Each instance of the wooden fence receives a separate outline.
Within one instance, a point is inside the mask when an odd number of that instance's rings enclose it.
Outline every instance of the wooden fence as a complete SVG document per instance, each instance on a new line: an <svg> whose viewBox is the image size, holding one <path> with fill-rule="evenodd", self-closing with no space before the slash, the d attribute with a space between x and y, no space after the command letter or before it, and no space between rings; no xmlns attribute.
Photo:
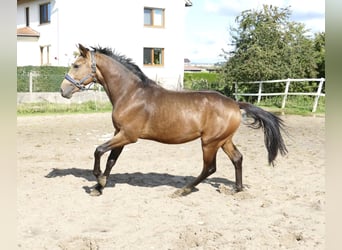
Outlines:
<svg viewBox="0 0 342 250"><path fill-rule="evenodd" d="M283 109L285 108L287 96L292 95L304 95L315 96L314 102L313 105L312 112L316 112L318 104L319 99L321 96L325 96L325 93L322 93L323 84L325 83L325 79L323 78L315 78L311 79L287 79L279 80L259 81L239 83L235 83L235 98L237 101L239 96L258 96L257 103L261 102L260 101L262 96L283 96L282 104L281 108ZM317 92L289 92L290 82L318 82ZM263 87L263 83L280 83L282 82L286 82L284 92L276 93L263 93L262 91ZM259 84L258 93L240 93L238 92L239 84Z"/></svg>

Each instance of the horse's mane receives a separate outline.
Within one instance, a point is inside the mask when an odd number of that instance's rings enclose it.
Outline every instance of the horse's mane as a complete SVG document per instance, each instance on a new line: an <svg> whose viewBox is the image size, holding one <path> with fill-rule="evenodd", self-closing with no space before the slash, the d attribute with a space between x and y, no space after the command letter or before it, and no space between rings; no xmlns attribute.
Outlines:
<svg viewBox="0 0 342 250"><path fill-rule="evenodd" d="M94 51L108 56L112 58L121 64L137 76L138 76L141 81L143 85L155 84L155 82L148 78L142 71L132 60L132 59L118 53L113 49L106 47L107 48L103 47L97 46L99 47L91 47Z"/></svg>

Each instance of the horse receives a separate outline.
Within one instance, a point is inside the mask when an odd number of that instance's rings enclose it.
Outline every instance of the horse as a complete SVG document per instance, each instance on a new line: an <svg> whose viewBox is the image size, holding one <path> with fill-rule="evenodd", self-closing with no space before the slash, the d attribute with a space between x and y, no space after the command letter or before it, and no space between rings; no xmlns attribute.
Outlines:
<svg viewBox="0 0 342 250"><path fill-rule="evenodd" d="M168 144L180 144L200 138L203 157L203 167L201 173L192 181L182 188L175 191L174 196L184 196L195 190L195 186L211 175L216 171L216 157L218 150L222 149L234 165L235 173L235 192L243 191L242 176L242 155L233 142L233 136L241 123L255 129L261 128L264 132L264 143L268 153L268 163L273 165L278 153L284 155L288 152L281 133L286 132L284 122L281 118L250 103L236 101L218 92L203 90L199 91L183 90L177 91L164 88L146 76L142 71L132 60L110 48L101 46L88 48L78 43L79 56L75 60L62 82L60 87L61 95L65 98L71 98L74 93L85 90L95 82L102 85L112 105L112 121L114 129L114 134L112 138L95 148L93 174L96 178L97 182L91 190L90 195L97 196L101 195L107 183L111 171L126 144L136 143L138 139L146 139ZM110 151L103 174L100 167L101 155ZM244 123L242 119L242 112L249 117L249 123Z"/></svg>

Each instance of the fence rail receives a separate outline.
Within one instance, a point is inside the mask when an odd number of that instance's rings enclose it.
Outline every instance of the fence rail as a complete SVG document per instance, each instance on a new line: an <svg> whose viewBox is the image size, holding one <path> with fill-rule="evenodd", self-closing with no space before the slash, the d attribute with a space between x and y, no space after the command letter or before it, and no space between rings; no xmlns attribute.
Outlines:
<svg viewBox="0 0 342 250"><path fill-rule="evenodd" d="M321 96L325 96L325 93L322 93L323 86L325 82L325 78L308 78L304 79L289 79L277 80L261 81L247 82L239 83L235 82L235 91L234 96L237 101L239 96L258 96L257 103L260 103L262 95L263 96L283 96L282 104L281 108L284 109L286 104L287 96L292 95L298 95L296 96L302 95L315 96L315 99L313 105L312 112L316 112L318 104L319 99ZM289 92L290 84L292 82L318 82L317 92ZM263 83L282 83L284 82L286 83L285 87L284 92L272 93L262 93ZM238 90L239 84L259 84L258 93L239 93Z"/></svg>

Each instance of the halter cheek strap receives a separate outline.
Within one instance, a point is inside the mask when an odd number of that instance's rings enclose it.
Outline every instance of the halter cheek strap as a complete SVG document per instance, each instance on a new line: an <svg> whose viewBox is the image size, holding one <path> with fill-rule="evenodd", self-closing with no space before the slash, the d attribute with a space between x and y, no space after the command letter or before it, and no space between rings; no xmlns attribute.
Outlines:
<svg viewBox="0 0 342 250"><path fill-rule="evenodd" d="M81 79L82 80L78 81L73 78L68 74L65 75L65 79L72 83L75 87L79 88L81 91L88 90L89 90L91 85L97 82L96 75L95 77L96 69L96 63L94 53L94 51L91 51L91 59L92 65L91 63L92 72L93 73L89 74ZM84 82L90 78L92 78L92 82L90 83L88 88L85 87Z"/></svg>

